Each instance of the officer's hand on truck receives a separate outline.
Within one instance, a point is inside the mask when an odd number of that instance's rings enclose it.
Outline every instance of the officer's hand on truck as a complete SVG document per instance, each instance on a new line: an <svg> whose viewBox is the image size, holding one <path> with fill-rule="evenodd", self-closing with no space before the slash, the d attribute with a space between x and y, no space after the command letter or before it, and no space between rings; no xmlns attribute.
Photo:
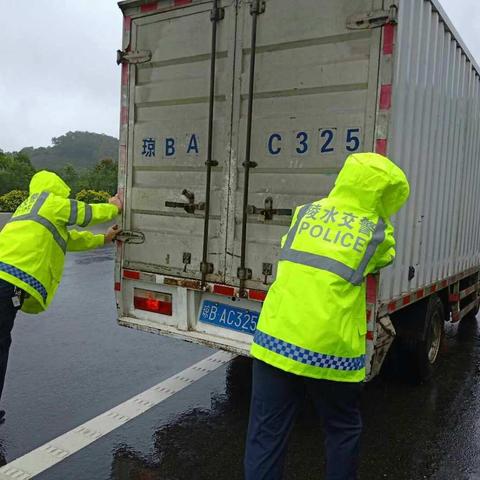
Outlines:
<svg viewBox="0 0 480 480"><path fill-rule="evenodd" d="M122 230L120 228L118 225L112 225L107 231L104 237L104 244L108 244L114 241L118 234L120 234Z"/></svg>
<svg viewBox="0 0 480 480"><path fill-rule="evenodd" d="M108 200L108 203L115 205L119 210L121 212L123 208L123 203L119 196L118 192L117 194L116 194Z"/></svg>

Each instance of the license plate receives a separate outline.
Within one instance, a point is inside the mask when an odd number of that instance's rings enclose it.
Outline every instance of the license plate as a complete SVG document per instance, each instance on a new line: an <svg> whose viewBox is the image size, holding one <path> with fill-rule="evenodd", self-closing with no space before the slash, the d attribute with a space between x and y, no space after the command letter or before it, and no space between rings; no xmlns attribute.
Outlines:
<svg viewBox="0 0 480 480"><path fill-rule="evenodd" d="M202 322L236 331L253 335L256 329L259 316L258 312L242 308L205 300L203 303L199 319Z"/></svg>

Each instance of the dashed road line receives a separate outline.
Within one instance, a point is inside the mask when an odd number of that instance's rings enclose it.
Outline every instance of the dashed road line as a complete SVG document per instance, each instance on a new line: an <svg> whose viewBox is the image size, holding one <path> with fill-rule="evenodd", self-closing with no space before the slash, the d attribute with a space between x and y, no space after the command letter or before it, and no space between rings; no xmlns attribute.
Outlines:
<svg viewBox="0 0 480 480"><path fill-rule="evenodd" d="M173 395L191 385L197 381L233 359L235 355L230 353L219 351L162 382L102 414L94 418L38 448L12 461L0 469L0 480L28 480L66 459L70 456L133 419L139 416Z"/></svg>

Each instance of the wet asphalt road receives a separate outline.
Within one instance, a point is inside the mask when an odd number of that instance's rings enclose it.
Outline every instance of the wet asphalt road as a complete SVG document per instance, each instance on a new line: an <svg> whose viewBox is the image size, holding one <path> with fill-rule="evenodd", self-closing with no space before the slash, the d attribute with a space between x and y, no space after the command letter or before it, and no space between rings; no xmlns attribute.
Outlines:
<svg viewBox="0 0 480 480"><path fill-rule="evenodd" d="M16 322L3 406L7 411L7 422L0 427L0 453L9 461L24 454L178 372L212 353L209 349L150 334L142 333L117 326L112 288L113 248L105 248L97 251L69 255L63 281L51 310L39 316L18 315ZM480 479L480 338L477 322L469 321L449 330L437 372L429 384L414 387L401 379L381 378L366 386L364 401L364 430L361 479L430 479L447 480ZM144 414L35 478L42 480L172 480L242 480L242 458L250 389L250 361L239 358ZM305 407L291 437L285 480L321 480L324 462L321 427L316 423L310 403L306 398Z"/></svg>

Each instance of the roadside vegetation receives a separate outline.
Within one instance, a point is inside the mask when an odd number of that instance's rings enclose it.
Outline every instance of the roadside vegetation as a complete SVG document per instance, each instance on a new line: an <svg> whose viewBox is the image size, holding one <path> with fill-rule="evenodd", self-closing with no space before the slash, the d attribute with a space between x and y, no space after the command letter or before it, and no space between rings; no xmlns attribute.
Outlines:
<svg viewBox="0 0 480 480"><path fill-rule="evenodd" d="M94 161L94 155L100 155L106 151L112 152L117 148L113 144L114 138L103 135L93 134L86 132L70 132L62 137L53 139L53 147L42 148L38 149L26 148L19 152L8 153L0 151L0 212L14 212L28 195L29 183L32 177L37 171L45 169L56 172L72 189L70 197L90 203L99 203L104 202L117 191L117 164L116 157L99 157ZM35 165L31 160L29 153L33 154L36 159ZM76 163L66 163L64 159L70 159ZM62 160L58 157L61 153L64 155ZM40 149L42 155L37 154ZM84 157L80 156L84 151ZM76 159L82 158L81 162Z"/></svg>

